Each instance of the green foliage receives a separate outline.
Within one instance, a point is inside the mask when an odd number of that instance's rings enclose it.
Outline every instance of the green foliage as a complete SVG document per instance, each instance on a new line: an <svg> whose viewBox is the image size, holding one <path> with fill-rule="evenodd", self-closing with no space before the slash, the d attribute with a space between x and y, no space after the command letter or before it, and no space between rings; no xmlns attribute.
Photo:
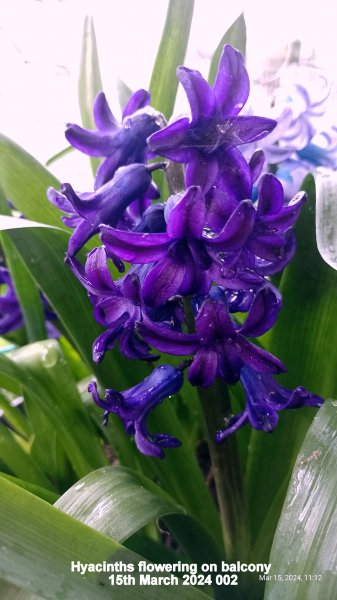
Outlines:
<svg viewBox="0 0 337 600"><path fill-rule="evenodd" d="M152 105L158 110L168 119L172 114L175 102L178 84L176 77L176 68L183 63L187 46L193 14L194 4L194 0L170 0L166 20L152 75L150 84L151 100Z"/></svg>
<svg viewBox="0 0 337 600"><path fill-rule="evenodd" d="M321 598L333 600L336 594L336 573L337 475L335 466L337 461L337 401L327 400L316 416L300 450L291 478L290 484L280 520L276 532L270 557L272 565L272 573L279 574L281 578L272 579L267 584L265 600L280 600L284 598L286 584L291 586L291 599L302 600ZM285 575L291 573L301 576L290 582L284 581Z"/></svg>

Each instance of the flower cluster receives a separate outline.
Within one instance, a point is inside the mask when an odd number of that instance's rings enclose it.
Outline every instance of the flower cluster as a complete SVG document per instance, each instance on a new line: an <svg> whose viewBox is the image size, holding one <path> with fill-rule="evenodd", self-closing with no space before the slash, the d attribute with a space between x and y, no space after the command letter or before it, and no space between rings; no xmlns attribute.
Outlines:
<svg viewBox="0 0 337 600"><path fill-rule="evenodd" d="M178 119L163 127L163 118L149 106L149 95L141 89L131 97L119 125L109 109L104 94L99 94L94 105L94 114L97 131L87 131L75 125L68 126L66 137L73 145L89 155L105 158L98 169L93 192L76 193L68 183L59 190L49 189L48 199L66 213L64 222L75 230L70 238L66 262L90 295L95 318L106 330L93 342L93 359L99 362L116 343L127 358L153 361L160 357L151 350L189 358L179 366L159 365L143 382L124 392L107 389L103 401L94 382L89 387L95 401L105 412L105 423L110 412L119 416L141 452L161 458L165 447L176 447L180 441L167 434L152 434L147 427L147 416L164 398L178 392L183 382L183 369L187 368L187 378L193 386L209 387L219 377L229 384L241 382L246 396L245 406L240 414L230 418L215 435L218 442L246 423L267 433L276 427L279 410L304 406L319 406L323 400L301 388L291 391L279 385L272 376L286 370L281 361L251 340L265 334L274 324L281 306L281 295L267 277L282 270L295 254L295 239L292 228L306 199L305 193L299 193L289 201L285 200L282 185L273 173L261 175L264 162L264 153L257 148L247 160L239 147L257 143L274 130L276 121L264 117L239 115L249 96L249 81L242 54L227 44L222 53L215 82L212 88L197 71L179 67L176 75L186 91L192 116ZM170 198L161 198L152 180L153 170L166 168L166 163L146 161L157 156L170 160L170 170L184 168L185 184L184 189L172 189ZM82 263L78 253L98 233L103 244L94 248ZM122 275L114 280L109 267L110 259ZM258 201L253 200L253 185L258 190Z"/></svg>
<svg viewBox="0 0 337 600"><path fill-rule="evenodd" d="M324 74L314 67L300 64L287 69L281 79L278 87L270 100L272 108L270 112L277 119L277 125L274 130L263 139L260 145L264 152L267 166L269 170L273 170L284 185L286 196L289 200L299 189L302 181L307 173L318 167L337 168L337 133L335 115L329 115L329 106L334 104L334 91L332 85ZM251 145L247 149L248 155L252 150Z"/></svg>

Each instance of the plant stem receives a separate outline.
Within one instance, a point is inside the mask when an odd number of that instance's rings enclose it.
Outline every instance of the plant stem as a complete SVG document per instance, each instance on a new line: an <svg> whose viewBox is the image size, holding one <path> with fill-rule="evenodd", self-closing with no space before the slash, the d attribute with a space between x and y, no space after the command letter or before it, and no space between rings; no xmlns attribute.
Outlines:
<svg viewBox="0 0 337 600"><path fill-rule="evenodd" d="M214 439L215 433L223 424L225 418L231 414L231 406L227 386L222 380L217 379L210 388L198 388L198 390L211 460L213 473L216 489L223 534L224 543L227 560L239 559L243 560L244 556L248 554L248 538L242 474L235 437L231 437L220 444L216 443Z"/></svg>
<svg viewBox="0 0 337 600"><path fill-rule="evenodd" d="M239 559L243 560L249 553L247 520L245 506L243 480L235 437L227 439L219 445L215 442L214 437L217 430L223 426L224 420L231 415L231 404L227 386L224 380L216 379L212 386L207 388L197 387L210 455L218 502L225 550L227 560ZM184 298L185 318L189 332L195 331L194 316L190 298Z"/></svg>

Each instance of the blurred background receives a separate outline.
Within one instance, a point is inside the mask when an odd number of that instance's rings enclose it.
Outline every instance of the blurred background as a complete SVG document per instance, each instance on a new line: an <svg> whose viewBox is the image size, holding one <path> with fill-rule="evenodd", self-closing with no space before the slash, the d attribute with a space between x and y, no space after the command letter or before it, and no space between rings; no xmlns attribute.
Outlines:
<svg viewBox="0 0 337 600"><path fill-rule="evenodd" d="M16 141L43 163L67 146L63 132L67 122L80 123L77 95L77 86L84 18L90 13L94 20L103 86L112 110L119 116L120 111L116 89L117 78L121 79L132 89L147 88L165 20L168 0L0 0L0 131ZM185 62L188 67L198 69L207 77L211 57L225 31L243 10L247 26L247 65L252 82L262 84L268 89L299 52L301 60L323 69L329 79L337 81L336 46L336 24L334 2L327 0L285 0L281 2L255 1L195 0L195 9L189 46ZM87 158L73 152L52 165L51 170L63 181L72 181L74 186L83 189L85 183L90 184L91 176ZM176 112L183 112L186 106L184 94L180 91L177 101Z"/></svg>

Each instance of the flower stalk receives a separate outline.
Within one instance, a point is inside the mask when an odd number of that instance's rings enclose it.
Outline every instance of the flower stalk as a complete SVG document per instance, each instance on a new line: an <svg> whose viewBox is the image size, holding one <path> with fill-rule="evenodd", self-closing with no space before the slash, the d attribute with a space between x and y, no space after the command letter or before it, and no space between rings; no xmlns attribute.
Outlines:
<svg viewBox="0 0 337 600"><path fill-rule="evenodd" d="M223 540L227 561L237 559L249 554L249 544L244 494L243 479L236 441L234 437L228 438L221 445L215 442L214 433L223 423L225 419L231 416L231 403L227 385L224 381L217 378L209 388L198 386L198 394L200 401L201 412L211 461L212 474L214 479L222 529ZM190 298L184 298L184 307L187 326L190 333L195 332L195 321Z"/></svg>

